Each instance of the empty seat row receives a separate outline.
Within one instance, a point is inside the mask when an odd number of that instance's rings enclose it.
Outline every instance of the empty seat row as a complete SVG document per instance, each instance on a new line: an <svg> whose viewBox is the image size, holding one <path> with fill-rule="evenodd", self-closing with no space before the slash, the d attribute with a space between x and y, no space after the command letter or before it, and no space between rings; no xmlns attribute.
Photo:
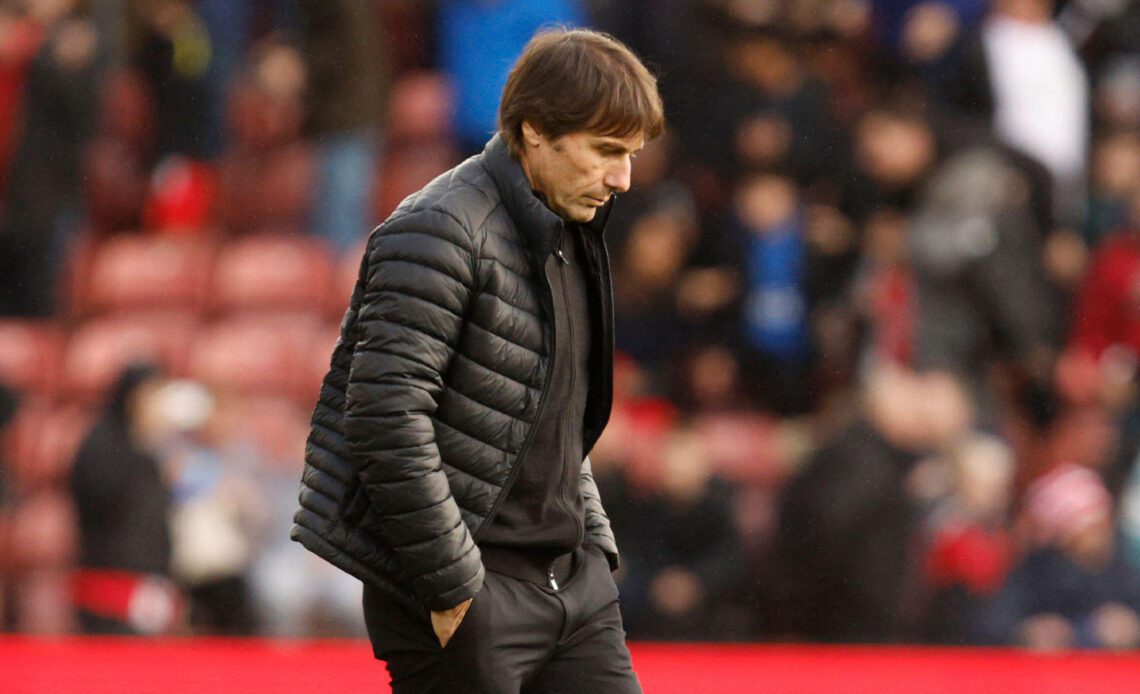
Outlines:
<svg viewBox="0 0 1140 694"><path fill-rule="evenodd" d="M337 325L319 316L305 313L275 313L238 316L204 323L190 312L141 312L98 317L84 322L69 331L53 324L22 321L0 321L0 379L16 388L60 402L86 404L97 402L125 365L133 361L149 361L162 365L171 375L198 379L218 389L283 397L312 404L338 334Z"/></svg>
<svg viewBox="0 0 1140 694"><path fill-rule="evenodd" d="M352 253L339 262L321 239L303 235L267 234L234 239L218 245L202 238L141 235L120 235L97 244L94 248L79 253L70 289L72 315L80 318L100 313L131 312L142 310L169 310L210 313L215 315L254 310L274 310L313 311L336 317L344 310L359 268L359 253Z"/></svg>

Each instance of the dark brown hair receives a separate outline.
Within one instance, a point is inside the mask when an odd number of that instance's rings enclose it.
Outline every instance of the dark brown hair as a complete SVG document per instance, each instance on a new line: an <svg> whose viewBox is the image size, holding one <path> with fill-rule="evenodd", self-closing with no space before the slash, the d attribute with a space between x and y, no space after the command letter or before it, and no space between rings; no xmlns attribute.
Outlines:
<svg viewBox="0 0 1140 694"><path fill-rule="evenodd" d="M512 154L517 157L522 152L522 122L527 121L546 137L553 139L569 133L584 131L602 135L626 137L642 131L647 140L657 138L664 130L664 115L655 77L625 45L607 34L583 29L550 29L536 34L527 45L508 76L499 108L499 128Z"/></svg>

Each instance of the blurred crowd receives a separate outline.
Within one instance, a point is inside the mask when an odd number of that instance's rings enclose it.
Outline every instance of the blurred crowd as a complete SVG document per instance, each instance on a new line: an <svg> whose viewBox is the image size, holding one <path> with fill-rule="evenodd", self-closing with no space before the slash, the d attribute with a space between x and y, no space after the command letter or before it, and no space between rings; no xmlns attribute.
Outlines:
<svg viewBox="0 0 1140 694"><path fill-rule="evenodd" d="M658 73L670 130L641 153L606 230L614 274L618 360L612 421L590 457L624 557L618 576L630 639L1008 644L1040 648L1140 648L1140 53L1140 3L1123 0L102 0L2 0L0 8L0 411L0 627L16 631L360 636L359 584L287 541L310 412L368 232L401 200L489 139L506 70L534 31L547 24L594 26L625 41Z"/></svg>

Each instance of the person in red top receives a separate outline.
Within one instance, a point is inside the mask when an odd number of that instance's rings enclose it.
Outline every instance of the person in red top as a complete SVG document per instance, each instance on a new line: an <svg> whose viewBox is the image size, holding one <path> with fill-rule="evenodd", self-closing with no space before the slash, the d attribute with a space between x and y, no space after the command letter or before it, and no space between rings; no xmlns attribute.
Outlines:
<svg viewBox="0 0 1140 694"><path fill-rule="evenodd" d="M1129 224L1106 238L1094 255L1088 272L1077 298L1071 346L1096 359L1101 359L1110 347L1120 346L1134 353L1140 352L1140 185L1132 194Z"/></svg>
<svg viewBox="0 0 1140 694"><path fill-rule="evenodd" d="M1070 402L1087 404L1097 402L1115 409L1129 400L1140 344L1140 185L1136 185L1131 197L1129 223L1106 238L1095 252L1075 300L1069 344L1057 365L1057 386Z"/></svg>

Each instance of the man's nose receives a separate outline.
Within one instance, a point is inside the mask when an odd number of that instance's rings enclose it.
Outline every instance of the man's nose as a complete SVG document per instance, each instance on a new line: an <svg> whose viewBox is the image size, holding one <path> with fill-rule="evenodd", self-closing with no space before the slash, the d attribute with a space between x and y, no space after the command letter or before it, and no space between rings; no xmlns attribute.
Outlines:
<svg viewBox="0 0 1140 694"><path fill-rule="evenodd" d="M631 159L628 155L623 157L615 164L609 168L603 181L607 188L617 193L622 193L627 192L630 186L631 170Z"/></svg>

